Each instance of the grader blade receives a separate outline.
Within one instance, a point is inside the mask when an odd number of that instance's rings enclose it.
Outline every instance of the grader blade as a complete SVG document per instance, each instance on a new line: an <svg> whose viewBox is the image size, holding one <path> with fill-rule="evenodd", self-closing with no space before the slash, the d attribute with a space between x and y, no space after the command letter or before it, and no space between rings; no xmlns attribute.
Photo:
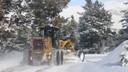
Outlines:
<svg viewBox="0 0 128 72"><path fill-rule="evenodd" d="M80 62L80 59L76 56L73 54L67 54L69 55L65 55L64 58L64 63L76 63Z"/></svg>

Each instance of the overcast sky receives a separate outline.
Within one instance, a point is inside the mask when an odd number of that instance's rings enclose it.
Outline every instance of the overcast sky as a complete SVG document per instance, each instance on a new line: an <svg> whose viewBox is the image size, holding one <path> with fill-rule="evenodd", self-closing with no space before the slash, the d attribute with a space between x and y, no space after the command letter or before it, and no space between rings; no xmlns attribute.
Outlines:
<svg viewBox="0 0 128 72"><path fill-rule="evenodd" d="M85 11L83 9L81 6L84 6L86 2L84 1L86 0L71 0L69 4L68 3L68 8L64 9L62 13L60 13L60 15L66 17L71 17L69 16L74 15L75 18L78 23L79 21L79 17L81 16L77 13L80 12L80 13ZM126 9L127 8L126 5L122 4L124 3L128 0L97 0L103 3L106 10L109 10L118 9L116 10L121 9ZM121 23L118 22L121 20L122 16L117 15L113 15L113 21L115 22L113 26L113 28L121 29L122 28ZM92 0L93 2L96 0Z"/></svg>
<svg viewBox="0 0 128 72"><path fill-rule="evenodd" d="M79 5L84 5L85 4L85 0L71 0L69 4L70 5L74 6ZM99 1L103 3L104 3L113 2L111 1L116 2L125 2L127 0L98 0ZM95 0L92 0L93 2L97 0Z"/></svg>

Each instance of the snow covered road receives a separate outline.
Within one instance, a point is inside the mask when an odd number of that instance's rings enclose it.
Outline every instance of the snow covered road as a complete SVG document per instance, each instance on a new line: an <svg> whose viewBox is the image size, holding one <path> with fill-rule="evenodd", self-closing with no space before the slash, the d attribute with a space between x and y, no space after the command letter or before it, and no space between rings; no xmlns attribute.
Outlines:
<svg viewBox="0 0 128 72"><path fill-rule="evenodd" d="M45 72L43 71L47 69L51 67L49 66L29 66L25 65L27 66L23 65L24 66L20 65L18 66L11 67L1 71L2 72Z"/></svg>
<svg viewBox="0 0 128 72"><path fill-rule="evenodd" d="M0 63L0 72L44 72L44 70L46 70L50 68L51 67L53 66L44 65L42 66L32 66L21 64L23 56L23 53L18 52L14 51L15 52L12 52L4 56L1 56Z"/></svg>
<svg viewBox="0 0 128 72"><path fill-rule="evenodd" d="M32 66L21 64L23 56L23 53L18 52L14 51L15 52L12 52L4 56L1 56L0 63L0 72L64 72L69 68L75 65L74 63L66 64L59 66L51 66L47 65L37 66ZM87 62L88 63L92 62L96 62L102 59L105 55L98 55L94 54L96 55L86 55L86 57L85 64ZM77 63L80 64L82 63Z"/></svg>

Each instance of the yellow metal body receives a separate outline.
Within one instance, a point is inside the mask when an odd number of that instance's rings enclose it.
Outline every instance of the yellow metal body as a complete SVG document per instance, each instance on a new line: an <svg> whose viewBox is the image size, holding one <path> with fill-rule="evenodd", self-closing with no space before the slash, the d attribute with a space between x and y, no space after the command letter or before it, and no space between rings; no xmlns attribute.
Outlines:
<svg viewBox="0 0 128 72"><path fill-rule="evenodd" d="M50 37L48 37L41 40L45 43L44 44L45 48L40 50L36 49L34 50L33 48L32 53L42 53L48 55L49 55L49 54L52 50L52 42Z"/></svg>
<svg viewBox="0 0 128 72"><path fill-rule="evenodd" d="M65 47L64 56L63 62L65 63L68 62L72 63L70 62L75 63L76 63L80 60L77 58L72 58L68 57L68 54L73 54L73 56L76 52L75 48L75 44L74 43L69 40L71 39L66 39L68 40L60 40L59 43L59 47L60 49L64 49Z"/></svg>
<svg viewBox="0 0 128 72"><path fill-rule="evenodd" d="M52 51L52 41L51 37L47 37L49 38L44 38L44 41L45 47L46 49L42 52L48 54Z"/></svg>
<svg viewBox="0 0 128 72"><path fill-rule="evenodd" d="M59 48L61 49L65 48L71 50L73 52L75 52L74 45L73 41L72 43L69 39L65 40L60 40L59 43Z"/></svg>
<svg viewBox="0 0 128 72"><path fill-rule="evenodd" d="M42 38L43 46L45 48L41 49L33 49L31 50L32 56L33 59L36 60L41 61L43 57L43 55L46 55L46 59L49 60L50 60L51 56L52 48L52 41L51 37L46 37L48 38Z"/></svg>

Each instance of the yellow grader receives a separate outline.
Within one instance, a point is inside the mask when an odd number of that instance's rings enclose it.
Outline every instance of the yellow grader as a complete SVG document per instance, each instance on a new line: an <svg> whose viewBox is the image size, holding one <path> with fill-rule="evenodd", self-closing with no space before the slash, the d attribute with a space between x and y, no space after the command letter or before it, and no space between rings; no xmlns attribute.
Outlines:
<svg viewBox="0 0 128 72"><path fill-rule="evenodd" d="M44 63L59 65L61 65L67 61L71 60L69 61L74 62L78 62L79 60L79 58L77 57L70 59L70 55L68 58L67 55L70 54L71 54L75 56L76 52L74 48L74 43L69 40L71 39L58 39L60 38L59 35L59 29L58 27L54 27L46 26L42 28L41 29L40 37L34 37L32 38L32 42L31 47L28 53L28 60L30 65L40 65Z"/></svg>

